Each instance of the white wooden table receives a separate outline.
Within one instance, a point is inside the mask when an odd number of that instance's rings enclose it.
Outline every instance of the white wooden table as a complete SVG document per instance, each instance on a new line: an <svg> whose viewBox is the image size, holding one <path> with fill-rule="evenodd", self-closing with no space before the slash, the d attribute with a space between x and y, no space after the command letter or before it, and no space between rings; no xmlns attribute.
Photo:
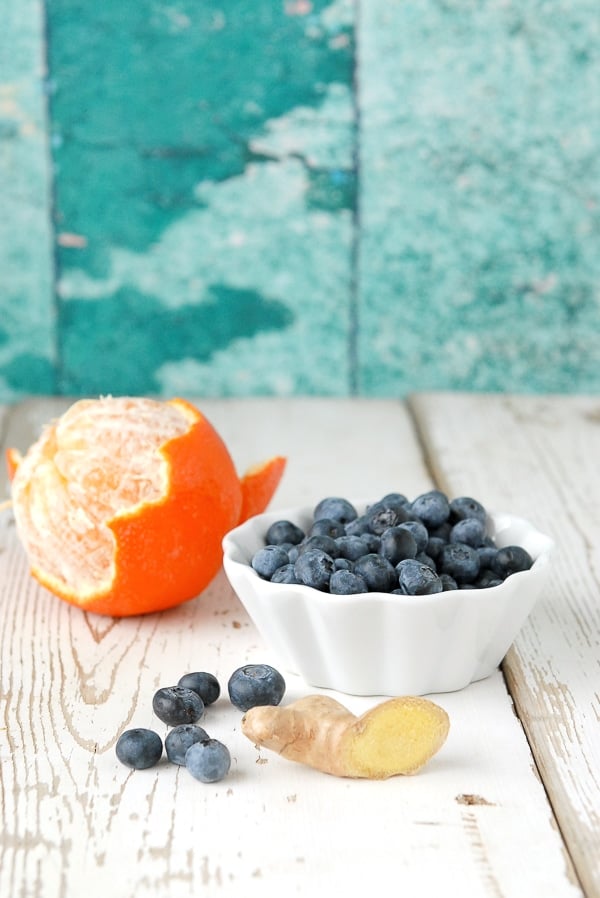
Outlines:
<svg viewBox="0 0 600 898"><path fill-rule="evenodd" d="M441 752L418 775L377 782L335 779L258 750L239 732L240 715L224 697L208 709L203 726L232 749L233 769L224 781L207 787L167 762L147 771L130 771L115 760L114 743L124 728L139 725L167 731L151 713L151 695L189 670L213 670L224 689L231 671L246 661L274 662L221 573L200 598L172 611L137 619L116 620L90 616L50 596L30 579L9 508L0 515L1 804L2 812L0 895L6 898L234 896L238 898L343 895L345 890L435 898L441 895L495 898L571 898L600 896L600 398L549 398L423 394L404 402L359 400L196 400L227 441L239 469L276 452L289 456L287 472L271 507L313 502L327 494L378 496L395 489L414 496L436 484L453 495L468 494L531 519L557 540L553 582L508 653L501 672L460 692L432 696L451 716L451 732ZM2 444L26 448L46 421L69 405L66 400L33 400L1 410ZM289 700L314 690L286 671ZM337 695L352 711L361 712L377 700Z"/></svg>

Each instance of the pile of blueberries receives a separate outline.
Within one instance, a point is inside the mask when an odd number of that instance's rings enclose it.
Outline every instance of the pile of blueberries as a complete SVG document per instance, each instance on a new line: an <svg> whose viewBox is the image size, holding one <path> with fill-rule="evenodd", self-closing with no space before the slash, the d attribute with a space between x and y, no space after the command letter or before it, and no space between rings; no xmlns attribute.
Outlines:
<svg viewBox="0 0 600 898"><path fill-rule="evenodd" d="M158 689L152 698L153 711L161 721L171 727L165 739L164 747L169 761L185 767L194 778L206 784L222 780L228 774L231 764L231 755L226 745L210 736L197 722L203 717L206 706L214 703L220 697L220 686L216 676L207 672L192 672L181 677L177 685ZM235 670L227 682L230 702L242 712L259 705L279 705L286 691L286 681L276 669L266 664L249 664ZM163 743L158 733L148 728L133 728L122 733L116 744L116 754L121 763L133 769L145 769L155 766L162 759Z"/></svg>
<svg viewBox="0 0 600 898"><path fill-rule="evenodd" d="M289 520L277 520L267 530L264 546L253 554L251 565L260 577L275 583L301 584L334 594L347 595L376 592L410 595L426 595L449 590L486 588L498 585L513 573L530 569L534 559L520 546L497 547L486 529L487 514L483 504L470 497L449 498L440 490L431 490L410 501L404 494L391 493L370 505L363 514L359 514L351 502L342 497L326 497L316 505L310 527L305 531Z"/></svg>

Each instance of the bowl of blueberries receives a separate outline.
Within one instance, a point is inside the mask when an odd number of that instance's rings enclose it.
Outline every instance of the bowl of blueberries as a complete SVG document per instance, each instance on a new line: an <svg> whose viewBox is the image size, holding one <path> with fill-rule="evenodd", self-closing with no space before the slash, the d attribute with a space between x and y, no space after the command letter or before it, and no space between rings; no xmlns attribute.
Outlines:
<svg viewBox="0 0 600 898"><path fill-rule="evenodd" d="M441 490L431 490L410 500L402 493L391 493L369 502L328 495L313 506L270 512L253 517L227 534L223 541L225 576L282 668L301 676L308 684L356 695L423 695L457 690L494 673L541 594L548 577L553 541L523 518L486 509L478 500L468 496L450 498Z"/></svg>

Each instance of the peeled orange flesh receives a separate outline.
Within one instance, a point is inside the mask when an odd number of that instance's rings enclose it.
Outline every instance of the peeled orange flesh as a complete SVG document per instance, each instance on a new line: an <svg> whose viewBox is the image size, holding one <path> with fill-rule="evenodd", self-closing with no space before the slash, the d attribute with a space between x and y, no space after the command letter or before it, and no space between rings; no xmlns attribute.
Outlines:
<svg viewBox="0 0 600 898"><path fill-rule="evenodd" d="M279 456L253 468L240 481L225 443L199 410L181 398L164 402L133 396L76 401L59 419L49 425L22 458L12 449L6 455L12 482L12 504L18 533L27 554L33 575L51 592L88 611L120 617L171 608L198 595L214 577L222 563L222 539L226 532L247 517L265 510L283 474L286 460Z"/></svg>

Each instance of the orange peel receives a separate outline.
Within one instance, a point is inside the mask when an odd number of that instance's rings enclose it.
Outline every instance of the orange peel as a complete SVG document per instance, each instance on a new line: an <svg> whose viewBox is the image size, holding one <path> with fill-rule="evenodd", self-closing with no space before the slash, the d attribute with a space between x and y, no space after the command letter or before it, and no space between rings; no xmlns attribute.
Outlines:
<svg viewBox="0 0 600 898"><path fill-rule="evenodd" d="M27 554L32 575L51 592L70 603L93 613L122 617L160 611L194 598L210 583L222 564L222 539L227 531L267 507L283 475L286 459L278 455L252 468L240 479L224 441L200 410L182 398L163 401L138 397L105 397L75 402L60 418L49 424L23 456L13 448L5 453L17 531Z"/></svg>

